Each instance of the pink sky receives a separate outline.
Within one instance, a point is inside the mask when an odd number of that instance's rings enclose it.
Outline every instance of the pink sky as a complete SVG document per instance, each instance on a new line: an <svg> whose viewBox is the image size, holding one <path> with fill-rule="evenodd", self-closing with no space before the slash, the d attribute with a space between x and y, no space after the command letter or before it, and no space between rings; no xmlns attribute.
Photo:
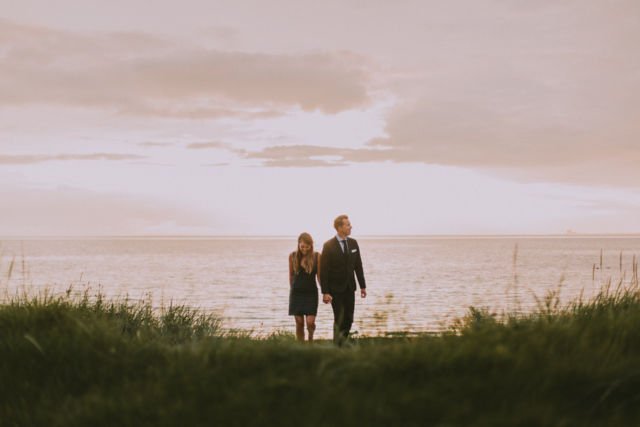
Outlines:
<svg viewBox="0 0 640 427"><path fill-rule="evenodd" d="M223 2L190 0L179 2L61 0L53 3L25 0L0 7L0 235L295 235L304 230L320 235L331 233L332 218L341 213L350 213L356 234L554 234L572 230L584 233L640 233L640 51L640 4L636 1L399 1L249 1Z"/></svg>

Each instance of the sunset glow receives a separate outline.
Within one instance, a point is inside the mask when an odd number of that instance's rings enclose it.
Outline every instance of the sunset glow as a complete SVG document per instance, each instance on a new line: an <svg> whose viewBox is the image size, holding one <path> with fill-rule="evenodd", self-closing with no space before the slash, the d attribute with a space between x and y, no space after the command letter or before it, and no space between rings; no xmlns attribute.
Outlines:
<svg viewBox="0 0 640 427"><path fill-rule="evenodd" d="M334 216L348 212L354 225L354 235L497 234L636 233L640 230L640 54L638 50L640 3L631 0L611 2L505 2L490 0L461 2L259 1L215 2L197 0L150 3L138 0L109 2L70 0L49 3L27 0L3 4L0 15L0 236L74 235L295 235L304 230L320 236L330 235Z"/></svg>

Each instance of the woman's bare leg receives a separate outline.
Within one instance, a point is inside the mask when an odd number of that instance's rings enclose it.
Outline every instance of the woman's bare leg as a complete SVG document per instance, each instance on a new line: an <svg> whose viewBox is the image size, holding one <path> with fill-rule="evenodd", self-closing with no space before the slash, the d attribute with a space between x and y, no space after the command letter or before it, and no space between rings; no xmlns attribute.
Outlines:
<svg viewBox="0 0 640 427"><path fill-rule="evenodd" d="M302 341L304 341L305 337L304 330L304 316L301 316L295 315L296 329L296 336L297 340Z"/></svg>
<svg viewBox="0 0 640 427"><path fill-rule="evenodd" d="M306 318L306 322L308 333L308 339L311 343L313 341L313 337L315 329L316 329L315 320L316 316L314 315L307 315Z"/></svg>

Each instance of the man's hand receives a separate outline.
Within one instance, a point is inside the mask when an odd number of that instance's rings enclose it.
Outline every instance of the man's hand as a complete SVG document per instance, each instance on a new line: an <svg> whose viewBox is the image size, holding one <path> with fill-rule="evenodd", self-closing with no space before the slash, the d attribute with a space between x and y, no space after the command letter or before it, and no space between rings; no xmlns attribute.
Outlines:
<svg viewBox="0 0 640 427"><path fill-rule="evenodd" d="M332 299L331 295L327 293L328 294L323 294L323 303L325 303L326 304L331 302L332 300Z"/></svg>
<svg viewBox="0 0 640 427"><path fill-rule="evenodd" d="M367 294L366 289L361 289L361 298L366 298Z"/></svg>

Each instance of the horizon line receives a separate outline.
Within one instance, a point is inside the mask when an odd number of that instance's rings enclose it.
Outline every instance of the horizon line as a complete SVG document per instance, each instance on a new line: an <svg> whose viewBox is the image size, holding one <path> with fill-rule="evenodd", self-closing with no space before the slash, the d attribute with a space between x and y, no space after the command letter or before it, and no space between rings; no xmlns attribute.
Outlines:
<svg viewBox="0 0 640 427"><path fill-rule="evenodd" d="M80 239L84 240L91 239L154 239L158 240L169 239L273 239L297 238L297 234L288 235L284 234L204 234L200 235L196 234L106 234L102 235L0 235L0 240L26 240L49 239ZM358 238L396 238L400 239L407 238L587 238L591 237L608 238L640 238L640 232L636 233L577 233L543 233L529 234L525 233L483 234L367 234L357 235Z"/></svg>

